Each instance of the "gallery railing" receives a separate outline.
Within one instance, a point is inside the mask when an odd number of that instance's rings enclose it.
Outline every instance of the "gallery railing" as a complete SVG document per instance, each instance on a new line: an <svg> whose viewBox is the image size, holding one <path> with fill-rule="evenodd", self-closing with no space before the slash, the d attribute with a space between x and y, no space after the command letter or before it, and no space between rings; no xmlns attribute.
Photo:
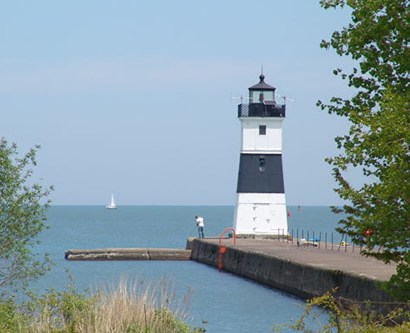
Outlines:
<svg viewBox="0 0 410 333"><path fill-rule="evenodd" d="M247 117L285 117L286 113L286 106L277 104L274 102L269 103L258 103L242 104L244 103L238 105L238 118Z"/></svg>

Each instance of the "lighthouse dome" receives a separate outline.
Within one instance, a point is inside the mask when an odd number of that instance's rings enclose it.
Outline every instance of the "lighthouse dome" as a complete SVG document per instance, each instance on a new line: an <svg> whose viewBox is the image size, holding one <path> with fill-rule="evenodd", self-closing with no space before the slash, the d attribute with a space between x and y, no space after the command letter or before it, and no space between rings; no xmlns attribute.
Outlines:
<svg viewBox="0 0 410 333"><path fill-rule="evenodd" d="M265 76L262 74L261 73L259 77L260 81L260 82L248 88L251 91L255 90L274 91L276 88L264 82Z"/></svg>

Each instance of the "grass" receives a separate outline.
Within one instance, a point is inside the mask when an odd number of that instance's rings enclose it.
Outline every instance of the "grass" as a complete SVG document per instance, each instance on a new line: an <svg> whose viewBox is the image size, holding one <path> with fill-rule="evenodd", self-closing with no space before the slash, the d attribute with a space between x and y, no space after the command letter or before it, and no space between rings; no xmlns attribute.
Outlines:
<svg viewBox="0 0 410 333"><path fill-rule="evenodd" d="M163 281L155 285L148 286L140 282L130 286L124 279L116 288L104 291L80 293L70 287L68 291L62 292L51 290L39 297L33 295L30 301L17 306L12 299L0 301L0 333L104 333L102 332L117 333L194 333L205 332L205 328L191 328L183 322L186 318L186 304L179 304L174 295L170 292L167 284Z"/></svg>

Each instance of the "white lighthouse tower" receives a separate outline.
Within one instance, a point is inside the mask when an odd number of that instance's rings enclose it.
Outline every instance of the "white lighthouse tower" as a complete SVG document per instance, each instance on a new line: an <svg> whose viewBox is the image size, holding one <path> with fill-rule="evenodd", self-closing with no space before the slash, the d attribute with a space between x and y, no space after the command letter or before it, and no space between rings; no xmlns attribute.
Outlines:
<svg viewBox="0 0 410 333"><path fill-rule="evenodd" d="M287 234L287 215L285 197L282 161L282 123L285 118L285 105L278 105L275 100L275 88L264 82L265 76L261 74L259 83L249 88L249 104L242 103L238 105L238 115L241 125L241 148L237 190L237 203L234 221L234 227L239 237L278 237Z"/></svg>

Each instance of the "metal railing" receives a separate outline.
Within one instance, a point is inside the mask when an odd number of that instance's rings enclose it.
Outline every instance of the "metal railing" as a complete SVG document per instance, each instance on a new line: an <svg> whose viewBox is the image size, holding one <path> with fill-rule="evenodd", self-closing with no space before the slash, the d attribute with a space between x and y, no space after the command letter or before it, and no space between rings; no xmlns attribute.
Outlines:
<svg viewBox="0 0 410 333"><path fill-rule="evenodd" d="M278 236L281 232L282 237L277 237L278 242L297 244L298 246L309 247L313 247L322 248L327 250L336 251L351 252L360 251L365 245L364 243L359 245L354 243L347 235L331 232L318 232L307 230L292 229L290 233L285 233L285 229L278 229Z"/></svg>
<svg viewBox="0 0 410 333"><path fill-rule="evenodd" d="M285 105L280 105L275 103L271 104L256 103L246 104L243 103L238 105L238 118L245 117L285 117L286 113L286 109Z"/></svg>

